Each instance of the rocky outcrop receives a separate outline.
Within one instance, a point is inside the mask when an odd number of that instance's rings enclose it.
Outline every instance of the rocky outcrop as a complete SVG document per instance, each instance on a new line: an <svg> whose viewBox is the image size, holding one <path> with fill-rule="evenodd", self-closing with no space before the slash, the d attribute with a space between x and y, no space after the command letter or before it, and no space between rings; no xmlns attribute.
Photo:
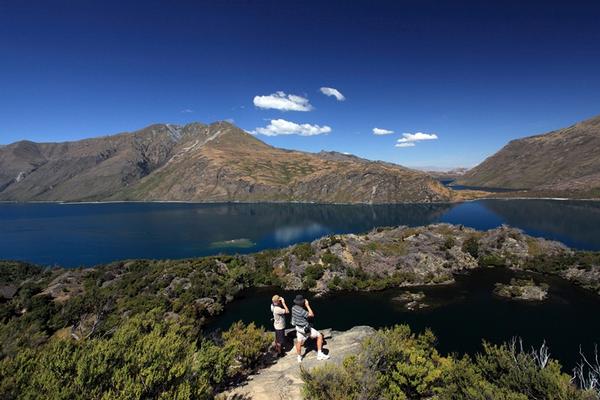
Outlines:
<svg viewBox="0 0 600 400"><path fill-rule="evenodd" d="M94 271L92 268L84 270L69 270L56 276L41 293L41 294L50 296L55 302L63 303L72 297L78 296L84 292L83 279L86 275Z"/></svg>
<svg viewBox="0 0 600 400"><path fill-rule="evenodd" d="M546 283L538 284L532 280L522 279L516 279L512 278L509 284L497 283L494 290L494 293L502 297L518 300L537 301L541 301L547 299L549 286Z"/></svg>
<svg viewBox="0 0 600 400"><path fill-rule="evenodd" d="M426 295L422 292L415 292L405 291L391 300L402 303L406 309L412 311L430 307L424 301Z"/></svg>
<svg viewBox="0 0 600 400"><path fill-rule="evenodd" d="M454 274L482 266L505 266L513 268L521 268L534 257L541 254L552 256L570 254L570 250L560 243L531 237L517 229L505 226L483 232L457 225L436 224L423 227L402 227L378 228L362 235L350 234L325 237L308 244L298 245L282 250L274 265L285 287L289 289L307 288L318 293L341 289L356 290L376 290L391 286L402 287L450 283L454 281Z"/></svg>
<svg viewBox="0 0 600 400"><path fill-rule="evenodd" d="M304 350L305 357L300 365L297 361L295 350L291 349L285 356L277 360L271 365L261 370L255 375L251 375L243 385L222 394L219 398L232 400L239 399L266 400L278 399L283 400L297 400L302 399L301 390L303 382L300 376L300 366L305 369L310 370L316 366L325 363L341 364L347 356L357 354L361 347L362 341L374 332L373 328L366 326L359 326L343 332L324 332L326 342L324 349L329 352L330 360L320 361L316 360L316 351L313 344L309 344L309 350Z"/></svg>
<svg viewBox="0 0 600 400"><path fill-rule="evenodd" d="M218 122L210 125L195 123L182 126L165 124L156 124L135 132L65 143L47 143L19 142L0 148L0 200L19 201L101 201L107 200L244 202L285 201L332 203L446 202L460 197L427 174L390 163L374 162L356 157L324 152L315 154L281 149L270 146L231 124L224 122Z"/></svg>

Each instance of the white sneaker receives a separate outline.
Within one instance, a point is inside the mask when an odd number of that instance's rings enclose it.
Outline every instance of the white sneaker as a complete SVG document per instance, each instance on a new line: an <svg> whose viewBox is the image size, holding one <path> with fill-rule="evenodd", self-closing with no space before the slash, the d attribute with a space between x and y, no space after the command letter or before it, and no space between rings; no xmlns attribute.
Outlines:
<svg viewBox="0 0 600 400"><path fill-rule="evenodd" d="M300 363L302 362L302 357L303 356L299 355L297 357L297 362Z"/></svg>
<svg viewBox="0 0 600 400"><path fill-rule="evenodd" d="M317 358L317 360L326 360L330 358L330 356L326 354L322 353L318 353Z"/></svg>

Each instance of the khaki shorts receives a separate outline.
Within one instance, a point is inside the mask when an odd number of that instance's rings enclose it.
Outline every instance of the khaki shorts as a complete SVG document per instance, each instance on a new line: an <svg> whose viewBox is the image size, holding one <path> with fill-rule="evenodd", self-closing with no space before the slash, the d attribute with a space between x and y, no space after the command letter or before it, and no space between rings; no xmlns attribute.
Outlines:
<svg viewBox="0 0 600 400"><path fill-rule="evenodd" d="M305 334L303 329L301 328L296 328L296 332L297 338L298 341L303 342L307 339L307 335L311 338L316 339L320 334L317 330L311 327L310 335Z"/></svg>

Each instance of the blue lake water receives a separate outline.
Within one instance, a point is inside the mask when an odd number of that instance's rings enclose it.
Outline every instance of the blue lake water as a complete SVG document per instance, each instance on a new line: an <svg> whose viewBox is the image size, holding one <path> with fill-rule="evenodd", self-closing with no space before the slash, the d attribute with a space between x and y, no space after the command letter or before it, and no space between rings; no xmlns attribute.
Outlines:
<svg viewBox="0 0 600 400"><path fill-rule="evenodd" d="M481 200L457 204L340 205L292 204L194 204L172 203L40 204L0 204L0 259L15 259L48 265L75 266L89 266L116 260L136 258L186 258L221 253L252 252L268 248L282 247L334 233L363 232L377 226L407 225L414 226L440 222L462 224L479 229L489 229L504 223L520 228L530 234L562 241L567 245L582 249L600 250L600 202L537 200ZM224 241L246 239L244 247Z"/></svg>

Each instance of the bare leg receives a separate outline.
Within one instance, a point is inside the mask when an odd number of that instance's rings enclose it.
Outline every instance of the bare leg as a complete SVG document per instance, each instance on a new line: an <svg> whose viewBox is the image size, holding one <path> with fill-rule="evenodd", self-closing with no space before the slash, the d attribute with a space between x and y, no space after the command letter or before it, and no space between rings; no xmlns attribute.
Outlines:
<svg viewBox="0 0 600 400"><path fill-rule="evenodd" d="M301 355L302 342L300 340L296 340L296 349L297 355Z"/></svg>
<svg viewBox="0 0 600 400"><path fill-rule="evenodd" d="M317 338L317 348L319 352L321 352L323 343L323 336L321 333Z"/></svg>

